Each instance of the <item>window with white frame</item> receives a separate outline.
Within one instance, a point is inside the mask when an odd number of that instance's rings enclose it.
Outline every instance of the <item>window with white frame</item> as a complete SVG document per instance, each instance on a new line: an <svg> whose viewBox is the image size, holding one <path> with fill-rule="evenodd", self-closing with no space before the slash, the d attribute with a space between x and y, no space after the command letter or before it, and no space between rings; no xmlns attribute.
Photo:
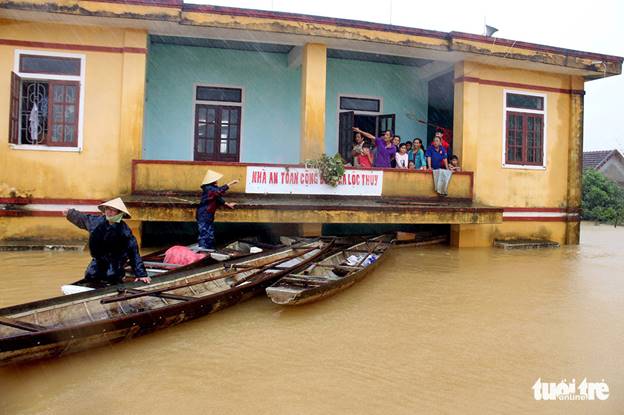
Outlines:
<svg viewBox="0 0 624 415"><path fill-rule="evenodd" d="M81 88L83 80L84 55L31 51L17 51L15 69L11 76L9 138L11 144L28 148L52 147L57 148L79 148L80 128Z"/></svg>
<svg viewBox="0 0 624 415"><path fill-rule="evenodd" d="M541 94L534 94L505 91L505 147L504 164L511 166L544 166L545 140L545 112L546 96Z"/></svg>

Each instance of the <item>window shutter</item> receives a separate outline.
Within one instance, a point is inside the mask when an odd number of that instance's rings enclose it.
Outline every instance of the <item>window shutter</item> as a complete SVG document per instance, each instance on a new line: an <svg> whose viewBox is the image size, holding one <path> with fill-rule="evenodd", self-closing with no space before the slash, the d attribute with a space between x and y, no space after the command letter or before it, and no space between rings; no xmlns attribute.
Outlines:
<svg viewBox="0 0 624 415"><path fill-rule="evenodd" d="M49 81L50 88L48 100L48 127L47 146L77 146L79 110L79 82L65 81Z"/></svg>
<svg viewBox="0 0 624 415"><path fill-rule="evenodd" d="M11 74L10 99L10 109L9 113L10 117L9 124L9 143L14 144L19 144L19 113L20 107L19 103L20 99L20 92L21 78L13 72Z"/></svg>

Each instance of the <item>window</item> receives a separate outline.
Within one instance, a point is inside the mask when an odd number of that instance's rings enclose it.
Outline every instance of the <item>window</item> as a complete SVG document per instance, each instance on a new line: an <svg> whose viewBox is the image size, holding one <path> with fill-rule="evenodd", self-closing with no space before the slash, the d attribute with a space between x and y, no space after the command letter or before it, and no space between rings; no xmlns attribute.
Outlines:
<svg viewBox="0 0 624 415"><path fill-rule="evenodd" d="M544 167L545 135L545 103L546 97L542 95L505 92L505 126L504 133L505 144L504 165L513 166L533 166Z"/></svg>
<svg viewBox="0 0 624 415"><path fill-rule="evenodd" d="M354 97L340 96L340 110L364 111L367 112L380 112L380 100L378 99L360 98Z"/></svg>
<svg viewBox="0 0 624 415"><path fill-rule="evenodd" d="M230 88L197 86L196 91L195 124L194 141L194 160L225 161L239 161L240 155L241 120L242 88Z"/></svg>
<svg viewBox="0 0 624 415"><path fill-rule="evenodd" d="M196 96L196 100L206 101L235 102L240 103L242 99L242 93L241 89L232 88L210 87L201 87L197 87Z"/></svg>
<svg viewBox="0 0 624 415"><path fill-rule="evenodd" d="M84 59L81 55L63 55L30 51L26 52L16 51L16 63L17 73L12 73L10 109L9 142L21 148L79 148L80 134L80 112L82 75Z"/></svg>

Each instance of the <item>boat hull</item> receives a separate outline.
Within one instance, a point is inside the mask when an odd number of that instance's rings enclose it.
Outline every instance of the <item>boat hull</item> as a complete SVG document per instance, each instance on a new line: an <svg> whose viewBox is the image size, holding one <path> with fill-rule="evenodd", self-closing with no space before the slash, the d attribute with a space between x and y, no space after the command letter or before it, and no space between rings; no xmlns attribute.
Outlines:
<svg viewBox="0 0 624 415"><path fill-rule="evenodd" d="M384 253L376 262L359 271L339 280L329 283L321 287L311 289L292 293L290 296L288 292L280 290L272 290L271 287L266 289L267 296L275 303L281 305L302 305L318 301L334 295L349 288L357 282L361 280L380 265L385 259L388 253Z"/></svg>
<svg viewBox="0 0 624 415"><path fill-rule="evenodd" d="M332 244L320 244L306 254L293 254L294 249L285 249L252 258L242 259L227 267L241 266L245 270L230 272L234 277L265 268L266 261L285 259L294 264L271 267L251 279L235 281L219 292L207 292L196 298L171 294L165 292L184 289L185 285L177 285L203 275L217 276L216 281L225 281L221 276L228 273L221 264L199 270L190 270L172 273L161 283L163 287L178 287L165 289L156 299L133 287L145 287L134 283L100 290L59 297L0 309L0 323L4 322L5 334L0 340L0 365L58 357L101 346L108 345L143 335L213 313L247 300L264 292L267 287L287 273L305 266L321 256ZM79 323L45 327L24 320L24 315L58 311L58 321L62 321L63 311L72 307L79 308L84 304L85 315ZM140 297L158 301L177 296L184 298L181 302L173 303L139 311L135 311L132 301ZM100 304L113 303L118 311L106 318L94 320L89 312L90 304ZM124 298L120 300L114 299L120 295ZM23 325L25 330L13 324ZM143 294L133 298L138 292Z"/></svg>

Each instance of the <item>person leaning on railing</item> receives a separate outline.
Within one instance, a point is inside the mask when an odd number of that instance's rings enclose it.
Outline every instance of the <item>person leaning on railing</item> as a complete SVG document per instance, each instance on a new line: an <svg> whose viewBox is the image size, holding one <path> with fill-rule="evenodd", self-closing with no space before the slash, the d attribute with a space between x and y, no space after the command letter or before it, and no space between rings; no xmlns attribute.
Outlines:
<svg viewBox="0 0 624 415"><path fill-rule="evenodd" d="M382 137L376 137L369 133L363 131L357 127L353 127L353 131L357 133L361 133L363 136L372 140L376 148L376 154L374 160L374 167L383 168L391 168L391 162L396 152L396 148L392 142L392 132L388 129Z"/></svg>
<svg viewBox="0 0 624 415"><path fill-rule="evenodd" d="M429 147L425 153L426 158L427 162L427 166L429 170L434 170L442 168L447 170L448 166L448 156L446 150L442 147L441 142L441 138L437 134L434 138L433 143Z"/></svg>

